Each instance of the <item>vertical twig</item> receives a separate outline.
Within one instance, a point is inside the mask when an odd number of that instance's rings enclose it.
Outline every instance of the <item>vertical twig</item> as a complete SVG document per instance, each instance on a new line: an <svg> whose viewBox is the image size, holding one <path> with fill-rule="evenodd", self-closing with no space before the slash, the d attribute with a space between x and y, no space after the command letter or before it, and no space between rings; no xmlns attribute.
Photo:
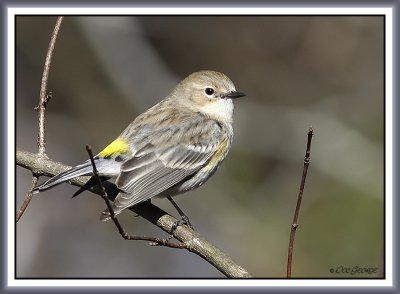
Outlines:
<svg viewBox="0 0 400 294"><path fill-rule="evenodd" d="M290 236L288 253L287 270L287 278L291 278L292 264L292 260L294 244L295 236L298 225L298 217L300 209L304 188L308 169L310 161L310 153L311 143L313 134L313 130L310 126L307 137L307 141L306 154L305 154L303 170L301 182L298 196L296 208L294 214L293 221L291 227L291 232Z"/></svg>
<svg viewBox="0 0 400 294"><path fill-rule="evenodd" d="M117 228L120 235L126 240L136 240L149 241L151 246L163 246L178 249L188 249L187 245L183 243L170 242L169 239L163 239L155 237L130 235L125 231L116 216L110 201L100 178L94 159L91 148L91 146L87 145L86 149L89 155L92 165L93 169L93 173L101 192L101 196L105 202L111 218Z"/></svg>
<svg viewBox="0 0 400 294"><path fill-rule="evenodd" d="M46 157L45 150L45 146L46 142L45 137L45 112L47 103L52 97L51 93L47 93L47 89L49 74L50 67L53 53L57 37L63 20L62 16L58 17L51 37L46 56L42 78L39 97L39 105L34 109L38 111L39 128L38 131L38 138L37 142L38 146L38 156L42 156ZM33 173L32 186L24 200L21 206L16 215L16 222L18 222L28 206L32 198L32 189L37 185L38 177Z"/></svg>
<svg viewBox="0 0 400 294"><path fill-rule="evenodd" d="M38 151L39 155L45 155L45 143L46 145L45 136L45 111L47 102L50 100L52 94L48 95L47 90L48 81L51 62L54 49L58 34L63 20L63 16L57 17L57 20L50 41L46 56L42 78L40 92L40 101L37 109L39 113L39 120L38 143Z"/></svg>

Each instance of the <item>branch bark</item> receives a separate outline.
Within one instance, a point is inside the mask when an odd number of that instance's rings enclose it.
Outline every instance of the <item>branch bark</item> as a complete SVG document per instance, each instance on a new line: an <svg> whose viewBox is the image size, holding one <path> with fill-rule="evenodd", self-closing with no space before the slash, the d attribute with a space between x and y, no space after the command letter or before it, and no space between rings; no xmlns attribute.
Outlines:
<svg viewBox="0 0 400 294"><path fill-rule="evenodd" d="M294 214L292 223L291 227L291 231L289 241L288 257L287 266L287 278L292 278L292 265L294 245L295 237L297 229L299 225L298 222L298 218L300 210L304 189L308 169L310 162L310 153L312 137L314 133L312 128L310 126L307 136L307 143L306 152L304 160L302 176L298 196L296 207Z"/></svg>
<svg viewBox="0 0 400 294"><path fill-rule="evenodd" d="M54 29L52 33L47 52L43 71L41 84L39 98L39 105L34 109L38 111L38 137L37 142L38 148L38 152L37 156L47 158L45 151L46 140L45 139L45 114L46 106L48 102L52 97L51 93L47 93L47 88L49 76L50 67L54 49L58 34L63 20L63 16L57 17L57 20ZM16 214L16 222L18 222L21 217L24 213L28 206L32 198L32 190L35 186L38 180L38 176L33 172L32 181L32 188L28 192L20 208Z"/></svg>
<svg viewBox="0 0 400 294"><path fill-rule="evenodd" d="M157 226L169 234L173 233L174 237L186 245L187 250L196 254L205 260L216 268L227 277L234 278L250 278L251 276L248 271L233 261L229 256L207 241L199 234L186 226L179 226L174 230L172 230L174 223L178 220L167 213L149 202L145 202L130 208L130 210L146 219L148 221ZM33 173L39 175L53 176L71 167L44 157L38 157L36 154L21 150L17 150L16 155L16 164L31 171ZM79 177L69 181L73 185L82 187L88 179L88 177ZM90 191L101 196L101 191ZM109 193L111 199L116 196Z"/></svg>
<svg viewBox="0 0 400 294"><path fill-rule="evenodd" d="M57 17L57 19L50 41L46 56L43 72L41 85L40 92L40 101L37 109L39 112L39 120L38 143L38 154L45 156L45 143L46 145L45 136L45 109L47 103L52 96L47 93L47 89L50 67L53 53L58 34L63 20L63 16Z"/></svg>

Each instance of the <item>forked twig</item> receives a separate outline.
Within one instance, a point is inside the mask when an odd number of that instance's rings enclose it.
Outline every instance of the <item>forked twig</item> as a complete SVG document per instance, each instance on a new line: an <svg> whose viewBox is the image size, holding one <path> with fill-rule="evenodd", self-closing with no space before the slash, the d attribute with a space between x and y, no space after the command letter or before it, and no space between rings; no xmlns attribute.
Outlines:
<svg viewBox="0 0 400 294"><path fill-rule="evenodd" d="M39 105L34 109L38 111L38 116L39 124L37 144L38 144L38 156L47 157L45 153L45 147L46 143L45 136L45 112L47 103L51 99L52 95L51 93L47 93L47 89L49 74L50 67L54 49L57 37L63 20L63 16L57 17L57 19L50 41L46 56L42 77L39 100ZM18 222L28 206L32 198L32 189L37 185L38 178L34 173L32 180L32 186L24 200L21 206L16 215L16 222Z"/></svg>
<svg viewBox="0 0 400 294"><path fill-rule="evenodd" d="M105 202L111 218L116 226L120 234L124 239L129 240L136 240L149 241L151 246L164 246L172 248L181 249L188 249L187 245L181 242L181 243L170 242L168 239L165 239L147 236L143 236L129 235L123 228L119 221L115 215L114 211L105 189L100 178L94 159L91 148L92 147L87 144L86 149L89 155L92 165L93 169L93 173L101 192L101 196Z"/></svg>
<svg viewBox="0 0 400 294"><path fill-rule="evenodd" d="M291 227L291 232L290 236L288 253L287 270L287 278L291 278L292 268L292 262L294 243L296 231L298 227L298 217L300 209L304 188L308 169L310 161L310 153L311 143L313 134L313 130L310 126L307 136L307 144L302 176L298 197L293 219Z"/></svg>

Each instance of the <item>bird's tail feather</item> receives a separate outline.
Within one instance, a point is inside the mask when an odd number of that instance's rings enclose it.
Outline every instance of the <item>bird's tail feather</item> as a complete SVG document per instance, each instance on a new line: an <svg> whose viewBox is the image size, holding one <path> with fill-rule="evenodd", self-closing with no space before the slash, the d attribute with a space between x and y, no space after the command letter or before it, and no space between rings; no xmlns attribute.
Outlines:
<svg viewBox="0 0 400 294"><path fill-rule="evenodd" d="M88 160L83 163L68 170L62 173L51 178L41 185L36 187L32 191L34 194L51 188L57 185L74 178L77 177L81 176L85 176L93 174L93 168L90 160Z"/></svg>

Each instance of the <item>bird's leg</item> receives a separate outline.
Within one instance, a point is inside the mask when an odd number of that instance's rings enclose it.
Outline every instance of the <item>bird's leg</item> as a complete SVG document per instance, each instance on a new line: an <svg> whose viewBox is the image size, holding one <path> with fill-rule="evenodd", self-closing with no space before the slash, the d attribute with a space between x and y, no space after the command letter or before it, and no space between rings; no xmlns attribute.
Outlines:
<svg viewBox="0 0 400 294"><path fill-rule="evenodd" d="M189 226L192 230L193 228L193 227L189 219L186 214L182 211L172 198L171 196L167 196L167 198L178 212L180 214L181 218L182 219L177 221L173 224L172 229L172 233L178 226L183 224Z"/></svg>

